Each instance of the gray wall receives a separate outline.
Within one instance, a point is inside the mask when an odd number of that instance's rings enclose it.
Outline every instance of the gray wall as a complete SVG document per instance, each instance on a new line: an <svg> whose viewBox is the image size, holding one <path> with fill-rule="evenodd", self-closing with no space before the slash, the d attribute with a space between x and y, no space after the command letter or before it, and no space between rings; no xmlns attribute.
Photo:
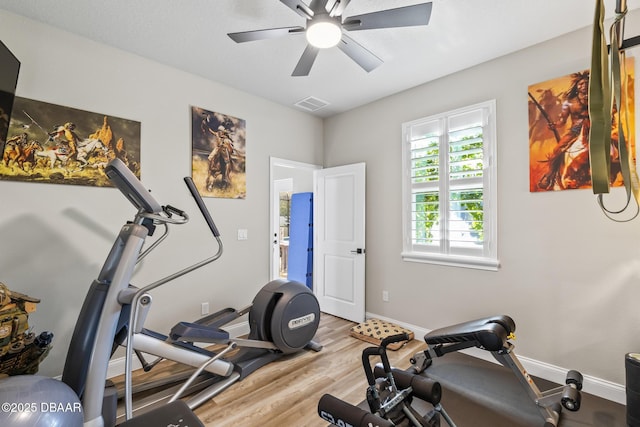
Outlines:
<svg viewBox="0 0 640 427"><path fill-rule="evenodd" d="M497 314L510 314L517 323L516 351L520 355L559 367L579 369L585 374L624 385L624 354L640 350L640 228L637 221L621 224L606 219L596 204L595 197L590 190L538 193L529 193L527 85L590 68L591 29L580 31L480 65L326 120L324 132L325 167L363 161L367 163L367 232L366 311L430 330L473 318ZM401 123L486 100L497 99L499 257L501 265L498 273L402 261L401 188ZM625 33L630 37L639 32L640 13L631 13ZM616 188L611 196L619 202L624 192ZM389 290L390 302L382 302L382 290Z"/></svg>
<svg viewBox="0 0 640 427"><path fill-rule="evenodd" d="M250 303L258 289L269 280L269 157L273 156L313 164L322 164L322 121L305 113L293 110L227 87L70 34L0 10L0 38L22 62L17 92L19 96L139 121L143 124L141 132L142 181L163 205L169 203L191 213L192 221L186 226L174 227L170 239L146 259L134 278L134 284L143 285L209 256L216 248L181 178L191 174L190 105L246 119L247 130L247 200L205 199L223 235L226 250L221 260L153 292L155 297L149 324L154 330L167 331L176 321L195 319L200 315L200 302L209 301L212 310L229 306L240 307ZM96 275L121 225L133 217L132 206L114 189L0 181L0 280L12 288L43 300L29 320L37 331L50 330L55 333L55 347L40 369L44 375L58 375L61 371L70 336L86 290ZM249 240L237 241L237 228L248 229Z"/></svg>
<svg viewBox="0 0 640 427"><path fill-rule="evenodd" d="M219 262L157 291L149 323L154 328L165 331L178 319L197 318L202 301L210 301L212 308L245 305L269 276L268 232L269 156L328 166L365 161L367 165L367 312L428 329L482 316L505 312L517 320L517 354L555 366L578 369L589 375L618 384L624 384L623 356L628 351L639 351L640 254L638 221L618 225L603 217L590 190L532 194L528 190L527 85L588 68L591 36L588 29L495 60L323 121L308 115L8 13L0 10L0 37L23 62L17 91L19 96L142 121L142 179L160 201L195 211L180 178L190 174L190 104L247 120L247 200L206 199L225 237L225 255ZM402 262L401 257L401 123L492 98L498 101L499 243L500 271L493 272ZM36 329L56 332L56 347L40 371L54 376L60 372L71 331L87 287L94 278L121 224L132 216L130 205L113 189L0 181L0 279L11 287L44 300L30 320ZM201 220L195 214L192 224L175 229L168 243L148 259L137 274L135 284L144 284L209 255L210 241ZM627 25L627 35L637 35L640 15L632 13ZM249 229L249 241L236 241L237 228ZM389 290L390 302L382 303L382 290ZM620 201L621 192L616 190L612 196Z"/></svg>

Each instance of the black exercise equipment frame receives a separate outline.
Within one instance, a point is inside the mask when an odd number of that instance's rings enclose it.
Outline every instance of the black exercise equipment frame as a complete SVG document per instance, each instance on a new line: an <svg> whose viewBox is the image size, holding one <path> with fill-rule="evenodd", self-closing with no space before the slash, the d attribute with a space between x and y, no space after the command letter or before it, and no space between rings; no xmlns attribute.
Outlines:
<svg viewBox="0 0 640 427"><path fill-rule="evenodd" d="M383 339L378 347L366 347L362 353L362 363L368 383L366 396L369 412L328 394L323 395L318 404L318 416L336 426L369 427L373 425L377 427L391 427L397 425L416 427L440 427L440 415L446 420L450 427L456 427L451 419L440 403L441 397L441 387L438 382L423 376L393 368L390 364L386 349L389 344L408 341L410 337L406 333L391 336ZM422 415L411 406L414 397L429 403L433 405L433 409ZM381 361L372 368L371 357L379 357Z"/></svg>
<svg viewBox="0 0 640 427"><path fill-rule="evenodd" d="M426 334L423 339L430 346L425 350L416 354L410 359L415 373L422 373L432 364L432 360L436 357L441 357L448 353L454 352L474 347L489 351L498 362L512 371L529 396L535 403L544 421L544 427L558 427L561 412L563 407L570 411L579 411L581 402L581 393L583 378L581 373L575 370L569 370L566 376L565 385L542 391L538 387L533 379L518 359L514 351L515 345L508 340L514 339L515 323L511 317L504 315L500 315L470 321L434 330Z"/></svg>

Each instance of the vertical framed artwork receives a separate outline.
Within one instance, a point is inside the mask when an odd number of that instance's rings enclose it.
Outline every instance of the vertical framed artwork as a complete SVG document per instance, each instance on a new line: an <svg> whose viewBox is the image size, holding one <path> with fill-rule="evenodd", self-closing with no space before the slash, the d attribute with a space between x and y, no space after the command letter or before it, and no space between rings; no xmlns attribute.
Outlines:
<svg viewBox="0 0 640 427"><path fill-rule="evenodd" d="M591 173L589 159L589 134L590 124L588 108L589 69L532 85L528 88L529 139L529 162L530 192L558 191L568 189L591 188ZM628 116L621 116L625 130L625 136L631 148L631 154L635 159L634 58L629 58L626 63ZM623 186L618 149L618 124L615 115L612 130L610 182L612 186Z"/></svg>
<svg viewBox="0 0 640 427"><path fill-rule="evenodd" d="M191 110L192 120L192 177L197 189L203 197L211 197L241 199L246 199L246 122L242 119L192 106Z"/></svg>

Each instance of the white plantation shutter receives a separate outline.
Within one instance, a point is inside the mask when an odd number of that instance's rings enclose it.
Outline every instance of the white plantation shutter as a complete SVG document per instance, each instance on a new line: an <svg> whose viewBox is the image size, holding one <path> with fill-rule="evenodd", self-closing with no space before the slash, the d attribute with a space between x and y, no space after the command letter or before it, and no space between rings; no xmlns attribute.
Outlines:
<svg viewBox="0 0 640 427"><path fill-rule="evenodd" d="M497 270L495 179L495 100L485 103L403 124L403 212L404 234L403 259L410 261L418 261Z"/></svg>

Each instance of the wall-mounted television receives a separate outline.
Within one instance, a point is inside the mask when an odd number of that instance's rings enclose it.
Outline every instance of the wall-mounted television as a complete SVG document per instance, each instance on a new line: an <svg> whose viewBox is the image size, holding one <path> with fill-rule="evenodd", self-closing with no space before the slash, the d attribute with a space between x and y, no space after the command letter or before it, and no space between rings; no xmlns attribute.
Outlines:
<svg viewBox="0 0 640 427"><path fill-rule="evenodd" d="M18 60L1 40L0 42L0 76L0 143L4 150L4 142L6 141L15 94L20 66L20 62Z"/></svg>

